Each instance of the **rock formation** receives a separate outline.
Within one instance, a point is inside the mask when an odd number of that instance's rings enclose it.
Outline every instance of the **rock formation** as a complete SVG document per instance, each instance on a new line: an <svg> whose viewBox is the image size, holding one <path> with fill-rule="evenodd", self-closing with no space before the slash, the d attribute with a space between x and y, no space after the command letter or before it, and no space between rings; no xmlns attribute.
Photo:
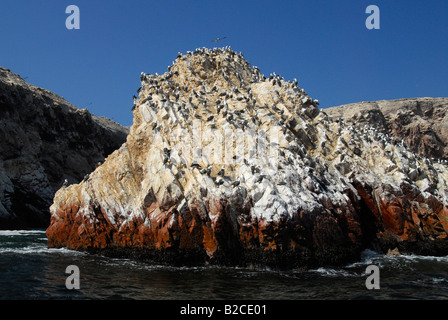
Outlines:
<svg viewBox="0 0 448 320"><path fill-rule="evenodd" d="M110 153L119 147L126 139L129 130L107 119L92 115L87 109L81 110L73 106L62 98L44 89L29 84L8 69L0 68L0 229L31 228L48 228L50 221L49 207L52 203L55 192L64 184L78 183L98 165Z"/></svg>
<svg viewBox="0 0 448 320"><path fill-rule="evenodd" d="M141 75L141 83L133 108L134 121L126 143L110 155L88 178L79 184L61 188L56 194L51 210L51 224L47 231L49 246L152 259L173 263L261 264L282 268L304 267L343 263L357 259L365 247L385 252L396 247L402 252L447 253L448 211L448 166L418 156L388 135L368 127L360 127L338 120L332 121L328 115L317 108L318 101L313 99L293 81L287 81L277 74L265 77L256 66L252 67L239 52L219 48L198 50L179 55L164 75Z"/></svg>
<svg viewBox="0 0 448 320"><path fill-rule="evenodd" d="M397 140L402 141L414 152L423 157L445 162L448 160L448 98L411 98L413 99L386 100L373 102L364 102L345 105L324 109L325 113L334 118L342 118L348 122L372 127L384 134L388 134Z"/></svg>

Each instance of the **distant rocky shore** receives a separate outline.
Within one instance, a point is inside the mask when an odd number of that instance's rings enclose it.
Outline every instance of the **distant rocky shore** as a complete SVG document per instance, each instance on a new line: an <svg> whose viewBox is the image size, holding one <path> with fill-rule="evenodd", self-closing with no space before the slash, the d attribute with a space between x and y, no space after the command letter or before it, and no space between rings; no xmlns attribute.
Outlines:
<svg viewBox="0 0 448 320"><path fill-rule="evenodd" d="M93 115L86 109L81 110L75 107L59 96L49 91L32 85L26 82L18 75L5 68L0 68L0 229L48 228L50 221L49 208L56 192L61 186L80 182L101 162L113 151L121 146L126 140L128 129L110 120Z"/></svg>

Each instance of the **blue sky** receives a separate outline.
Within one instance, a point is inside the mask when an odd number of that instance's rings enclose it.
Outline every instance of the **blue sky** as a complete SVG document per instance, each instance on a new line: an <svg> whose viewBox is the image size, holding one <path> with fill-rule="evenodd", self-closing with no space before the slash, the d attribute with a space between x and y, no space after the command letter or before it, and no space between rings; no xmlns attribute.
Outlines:
<svg viewBox="0 0 448 320"><path fill-rule="evenodd" d="M94 114L107 117L127 126L132 124L132 98L140 84L139 79L140 72L163 74L178 54L201 47L214 47L213 38L227 36L218 46L231 46L235 51L243 53L248 62L259 67L266 76L275 71L287 80L298 79L299 85L324 108L353 102L429 96L436 97L448 97L448 0L350 0L240 1L224 0L190 1L58 0L1 0L0 5L0 66L8 68L24 77L28 82L57 93L79 108L87 108ZM380 8L380 30L369 30L365 27L366 7L372 3ZM69 30L65 27L66 7L72 4L79 6L81 29Z"/></svg>

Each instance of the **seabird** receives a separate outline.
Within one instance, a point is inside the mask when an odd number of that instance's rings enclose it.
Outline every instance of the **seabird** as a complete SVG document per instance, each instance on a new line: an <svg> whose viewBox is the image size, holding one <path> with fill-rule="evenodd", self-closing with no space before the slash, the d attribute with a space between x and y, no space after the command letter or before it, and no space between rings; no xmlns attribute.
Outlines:
<svg viewBox="0 0 448 320"><path fill-rule="evenodd" d="M216 42L215 43L222 40L226 39L228 37L220 37L222 38L218 38L214 40L212 40L212 42Z"/></svg>
<svg viewBox="0 0 448 320"><path fill-rule="evenodd" d="M206 188L204 188L200 187L200 192L202 197L206 197L208 192Z"/></svg>
<svg viewBox="0 0 448 320"><path fill-rule="evenodd" d="M261 172L259 171L261 170L254 165L251 165L251 170L252 174L257 173Z"/></svg>
<svg viewBox="0 0 448 320"><path fill-rule="evenodd" d="M200 166L197 162L193 162L191 165L191 167L192 167L195 168L193 167L200 168Z"/></svg>
<svg viewBox="0 0 448 320"><path fill-rule="evenodd" d="M213 167L211 164L207 169L207 175L210 175Z"/></svg>
<svg viewBox="0 0 448 320"><path fill-rule="evenodd" d="M235 187L239 186L240 182L239 178L238 180L234 181L232 184L233 187Z"/></svg>

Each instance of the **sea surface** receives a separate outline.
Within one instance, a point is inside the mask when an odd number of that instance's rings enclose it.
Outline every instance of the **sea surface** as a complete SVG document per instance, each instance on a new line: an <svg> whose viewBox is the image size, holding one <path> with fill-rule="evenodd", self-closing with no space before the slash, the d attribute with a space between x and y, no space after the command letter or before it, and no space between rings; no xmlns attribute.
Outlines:
<svg viewBox="0 0 448 320"><path fill-rule="evenodd" d="M218 299L233 300L262 300L355 299L412 299L431 300L448 299L448 257L416 256L394 256L390 257L369 251L364 252L361 261L342 267L332 268L328 267L305 271L296 270L286 271L221 267L172 267L127 259L117 259L64 249L48 249L45 230L17 231L0 231L0 299L7 300L15 299L40 300L59 299L92 300L126 299L145 300L214 300ZM367 277L366 268L370 265L376 265L379 269L379 289L367 289L366 282ZM79 289L69 290L66 286L66 280L73 275L65 271L70 264L79 268Z"/></svg>

